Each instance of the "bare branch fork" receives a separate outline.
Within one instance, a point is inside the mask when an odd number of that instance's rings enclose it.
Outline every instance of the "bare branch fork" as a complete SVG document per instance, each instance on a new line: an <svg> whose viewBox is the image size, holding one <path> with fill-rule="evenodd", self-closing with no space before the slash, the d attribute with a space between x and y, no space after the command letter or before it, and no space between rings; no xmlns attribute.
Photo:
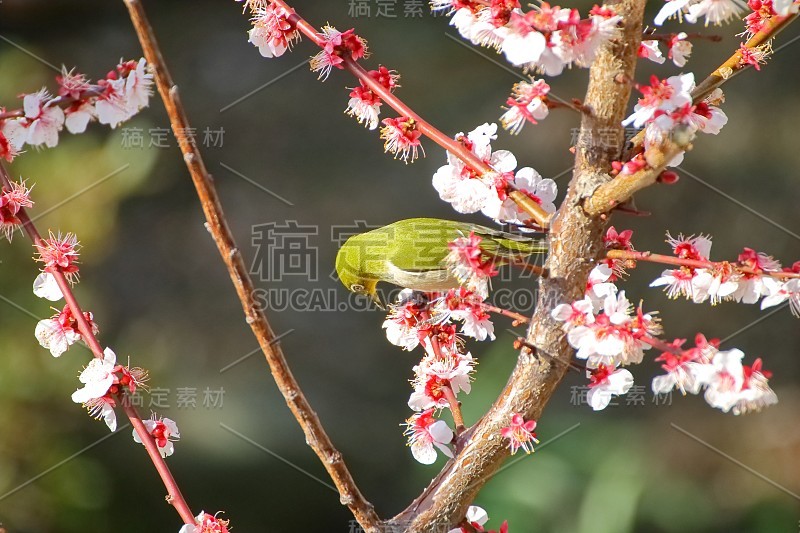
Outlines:
<svg viewBox="0 0 800 533"><path fill-rule="evenodd" d="M552 249L546 265L551 275L540 280L540 297L526 341L558 359L539 358L530 350L524 349L504 391L486 415L466 433L463 448L430 485L407 509L389 521L386 525L412 532L427 532L435 524L457 524L478 491L508 456L507 446L496 436L514 413L523 413L526 418L537 418L570 365L556 363L570 359L571 350L564 339L560 326L550 316L550 312L558 303L580 299L591 264L585 257L600 257L604 220L587 216L581 205L584 199L609 176L612 161L620 156L624 137L621 123L630 94L630 85L612 81L616 79L632 79L641 35L644 0L624 0L614 5L624 21L623 35L600 50L591 72L591 80L585 103L592 113L584 113L580 141L576 156L576 168L565 200L553 221ZM252 299L253 286L226 222L215 189L196 146L185 137L188 122L140 2L136 0L125 0L148 62L155 68L155 78L196 188L212 235L229 270L249 323L261 345L276 381L307 437L339 489L342 499L367 531L378 531L383 525L370 505L358 491L339 453L335 450L290 372L279 346L272 347L274 336L264 315ZM596 146L590 139L600 139L598 131L615 131L617 143L611 148L607 142ZM395 99L366 76L364 81L389 104ZM357 76L361 67L348 61L345 66ZM305 32L315 43L319 36L310 26ZM304 22L298 16L297 23L301 30Z"/></svg>
<svg viewBox="0 0 800 533"><path fill-rule="evenodd" d="M151 26L139 0L124 0L148 63L153 67L156 84L168 114L173 132L178 140L186 164L196 189L206 220L206 225L223 259L242 305L246 319L259 343L276 383L292 413L303 430L308 444L320 459L339 492L342 503L348 507L361 525L369 532L379 531L380 521L372 506L359 491L339 451L335 448L290 370L279 343L265 315L254 298L254 286L228 224L211 176L207 171L198 147L187 134L189 123L180 99L178 89L170 76Z"/></svg>

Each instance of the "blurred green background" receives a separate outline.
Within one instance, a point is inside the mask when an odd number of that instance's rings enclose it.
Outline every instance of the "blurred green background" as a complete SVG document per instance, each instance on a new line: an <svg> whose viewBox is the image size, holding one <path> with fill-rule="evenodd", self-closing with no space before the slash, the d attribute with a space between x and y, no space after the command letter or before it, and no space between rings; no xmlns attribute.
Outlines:
<svg viewBox="0 0 800 533"><path fill-rule="evenodd" d="M24 154L10 168L36 185L34 216L62 203L39 220L41 227L77 232L84 246L78 298L99 322L102 342L151 372L151 387L162 389L168 407L158 412L177 421L183 437L169 462L193 510L225 511L236 531L347 532L351 522L273 383L208 233L173 135L158 138L169 125L157 96L148 109L115 131L95 124L82 136L63 135L58 148ZM540 450L500 472L474 502L488 509L491 528L508 519L513 532L797 531L800 469L798 323L785 308L769 317L755 306L721 305L715 308L671 301L646 285L661 272L656 265L641 265L623 286L633 301L646 298L646 309L659 309L669 337L693 337L698 330L745 351L748 361L763 355L781 403L762 413L736 417L709 408L701 398L675 395L669 405L654 405L648 383L659 367L649 361L631 370L646 390L641 399L596 413L571 401L572 388L585 382L581 376L569 375L539 421ZM445 158L440 148L424 140L427 157L407 166L382 153L379 138L342 113L354 80L337 70L322 84L301 63L316 50L305 40L283 58L265 61L247 41L248 23L237 2L179 1L145 3L201 144L204 129L225 134L204 152L245 259L267 269L252 226L292 221L319 229L307 242L316 249L317 281L301 275L259 283L264 290L345 292L330 275L336 250L332 227L386 223L413 216L461 218L437 198L429 179ZM143 450L130 439L130 427L113 435L68 400L89 352L77 345L58 360L37 345L32 333L38 318L49 316L48 304L30 292L35 272L29 243L20 235L0 250L0 520L9 532L171 532L181 527ZM637 249L665 252L664 231L713 234L715 259L734 258L744 245L771 253L788 265L800 258L797 218L799 152L796 148L800 105L795 90L800 43L782 49L760 73L748 72L726 85L728 125L718 137L701 137L686 161L677 186L651 188L637 197L638 206L654 214L644 219L615 215L616 228L634 228ZM408 380L419 353L404 353L384 340L381 312L285 310L268 312L295 374L364 492L384 518L402 510L439 470L417 464L408 452L399 424L407 417ZM367 66L386 65L402 73L400 96L445 132L456 133L497 119L516 76L493 62L493 52L468 50L443 18L403 16L409 0L395 2L395 17L378 16L378 3L371 1L371 16L351 17L349 0L297 2L296 7L311 23L357 28L374 53ZM123 58L141 56L123 2L6 0L0 4L0 106L18 107L17 94L55 86L48 64L74 66L96 80ZM565 187L572 158L568 150L578 118L560 109L516 138L502 132L495 144ZM515 359L507 322L497 319L498 342L470 345L480 362L472 394L464 398L466 420L476 421L502 387ZM688 66L702 79L740 42L733 36L719 44L699 42ZM551 81L554 93L564 99L582 98L588 72L577 68ZM678 72L675 67L642 65L636 78ZM224 391L221 405L204 405L204 391ZM517 280L507 286L530 292L532 280ZM798 28L789 27L777 45L796 37ZM741 29L736 23L718 31L729 37ZM129 145L139 127L144 147ZM195 393L195 408L180 400ZM650 21L661 3L649 8Z"/></svg>

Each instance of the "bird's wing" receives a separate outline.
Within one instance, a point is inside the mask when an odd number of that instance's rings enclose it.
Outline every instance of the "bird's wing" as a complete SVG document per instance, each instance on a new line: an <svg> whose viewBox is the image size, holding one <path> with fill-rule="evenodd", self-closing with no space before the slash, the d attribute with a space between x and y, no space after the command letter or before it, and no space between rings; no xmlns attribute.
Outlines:
<svg viewBox="0 0 800 533"><path fill-rule="evenodd" d="M395 265L391 262L387 260L387 268L385 274L385 280L399 286L420 291L439 291L458 287L460 282L446 269L442 268L423 270L405 270Z"/></svg>

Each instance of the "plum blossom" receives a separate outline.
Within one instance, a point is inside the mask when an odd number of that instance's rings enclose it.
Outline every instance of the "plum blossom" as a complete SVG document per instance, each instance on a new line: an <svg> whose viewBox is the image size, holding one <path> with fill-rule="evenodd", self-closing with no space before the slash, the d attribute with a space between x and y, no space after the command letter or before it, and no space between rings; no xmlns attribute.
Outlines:
<svg viewBox="0 0 800 533"><path fill-rule="evenodd" d="M671 351L664 352L654 360L661 363L666 374L653 378L651 387L654 394L665 394L676 388L684 395L688 392L692 394L698 394L705 378L704 368L718 351L719 341L715 339L709 341L701 334L697 334L695 341L696 347L685 351L681 349L686 339L677 339L668 345L680 353L676 354Z"/></svg>
<svg viewBox="0 0 800 533"><path fill-rule="evenodd" d="M491 182L487 177L486 181L475 171L454 154L447 152L447 164L439 168L433 176L433 185L442 200L452 204L453 208L460 213L473 213L482 209L492 193ZM466 135L460 133L455 136L456 140L499 173L510 172L516 168L517 162L512 153L505 150L492 151L490 142L496 138L497 125L485 123Z"/></svg>
<svg viewBox="0 0 800 533"><path fill-rule="evenodd" d="M380 108L382 104L380 97L370 89L362 79L359 87L353 88L350 93L350 98L347 109L344 111L349 115L355 117L359 123L363 123L368 129L372 130L376 129L379 123ZM370 71L369 75L388 90L392 91L396 87L399 76L396 72L388 70L386 67L382 66L377 70Z"/></svg>
<svg viewBox="0 0 800 533"><path fill-rule="evenodd" d="M111 72L107 78L98 82L102 89L102 93L95 103L95 109L98 121L102 124L106 124L114 128L121 123L127 121L140 110L148 105L150 96L152 95L153 77L144 58L137 61L126 61L117 66L116 72Z"/></svg>
<svg viewBox="0 0 800 533"><path fill-rule="evenodd" d="M587 360L587 366L594 368L601 364L610 365L640 363L643 357L643 350L649 349L649 345L641 340L642 336L660 333L660 327L657 322L650 314L645 314L639 307L635 316L631 315L632 307L625 296L625 291L621 291L617 294L612 293L605 297L603 304L603 311L596 315L593 320L582 319L578 313L569 314L565 308L558 306L552 313L553 319L565 321L564 328L567 332L567 339L570 345L577 350L576 357ZM592 301L587 298L585 304L573 303L572 308L580 313L581 308L588 308Z"/></svg>
<svg viewBox="0 0 800 533"><path fill-rule="evenodd" d="M455 395L462 391L469 395L471 388L471 375L474 371L475 361L470 353L463 354L445 347L441 347L442 354L438 355L430 350L430 341L425 345L429 352L414 369L415 377L412 383L414 390L411 395L408 402L409 407L416 411L432 408L439 408L450 407L445 394L445 388L449 388Z"/></svg>
<svg viewBox="0 0 800 533"><path fill-rule="evenodd" d="M180 439L180 434L177 426L175 422L169 418L157 417L153 413L150 419L142 421L147 431L153 438L157 446L161 456L164 458L171 456L174 452L174 442ZM141 438L135 428L133 431L133 438L135 442L142 444Z"/></svg>
<svg viewBox="0 0 800 533"><path fill-rule="evenodd" d="M430 408L414 414L406 421L405 433L408 438L408 445L411 449L413 458L423 464L429 465L434 463L437 457L436 448L448 457L454 457L450 447L454 434L445 421L434 419L434 409Z"/></svg>
<svg viewBox="0 0 800 533"><path fill-rule="evenodd" d="M48 239L43 239L36 245L37 261L43 263L42 271L51 273L60 272L73 284L77 281L79 268L77 265L78 261L80 245L75 234L71 233L54 235L51 230Z"/></svg>
<svg viewBox="0 0 800 533"><path fill-rule="evenodd" d="M33 146L42 146L53 147L57 145L59 132L63 129L65 118L64 111L57 105L52 104L53 99L45 88L38 92L24 95L23 100L24 117L8 121L11 135L8 129L4 132L17 150L21 149L23 142ZM14 127L9 124L16 124Z"/></svg>
<svg viewBox="0 0 800 533"><path fill-rule="evenodd" d="M420 139L422 133L418 130L414 119L405 117L383 119L382 124L385 126L381 129L380 136L384 141L384 151L394 154L395 159L400 159L406 163L412 162L417 159L419 150L424 155L424 150L421 146Z"/></svg>
<svg viewBox="0 0 800 533"><path fill-rule="evenodd" d="M684 31L671 36L669 43L668 58L672 60L675 65L679 67L684 67L686 64L688 59L692 52L693 45Z"/></svg>
<svg viewBox="0 0 800 533"><path fill-rule="evenodd" d="M551 88L543 79L537 80L531 79L531 83L523 81L513 85L512 94L506 102L508 109L500 118L501 126L514 135L518 134L526 123L536 124L538 120L546 118L549 113L547 102L547 95Z"/></svg>
<svg viewBox="0 0 800 533"><path fill-rule="evenodd" d="M33 285L33 291L35 296L55 302L62 299L63 295L57 283L54 275L49 272L42 272L35 278Z"/></svg>
<svg viewBox="0 0 800 533"><path fill-rule="evenodd" d="M38 322L35 331L35 335L41 346L49 350L54 357L58 357L64 353L70 346L81 339L81 335L76 321L69 306L65 306L62 310L49 319L44 319ZM99 330L93 320L92 314L88 312L84 312L84 317L90 325L94 334Z"/></svg>
<svg viewBox="0 0 800 533"><path fill-rule="evenodd" d="M791 312L795 317L800 317L800 279L794 278L781 282L777 281L772 278L764 278L763 282L768 295L761 301L761 309L765 309L782 303L788 301Z"/></svg>
<svg viewBox="0 0 800 533"><path fill-rule="evenodd" d="M649 86L638 86L639 91L643 94L634 108L634 113L623 121L623 125L632 125L638 128L643 126L656 116L657 112L671 111L692 102L691 92L695 84L693 73L669 77L665 80L661 80L652 75Z"/></svg>
<svg viewBox="0 0 800 533"><path fill-rule="evenodd" d="M658 64L663 64L666 60L659 47L659 40L643 40L640 44L639 52L638 53L639 57L645 58Z"/></svg>
<svg viewBox="0 0 800 533"><path fill-rule="evenodd" d="M420 330L427 318L425 312L428 304L411 297L416 293L406 288L398 297L398 303L390 305L390 311L383 324L389 342L406 350L410 351L417 347L420 341Z"/></svg>
<svg viewBox="0 0 800 533"><path fill-rule="evenodd" d="M483 526L489 519L487 512L479 506L472 505L468 507L465 517L466 522L472 527L472 529L480 532L484 531ZM468 529L460 527L458 528L452 529L447 533L470 533L471 530L466 530Z"/></svg>
<svg viewBox="0 0 800 533"><path fill-rule="evenodd" d="M586 372L587 376L590 380L589 387L587 394L587 403L596 411L605 409L610 403L612 396L626 394L630 389L634 382L632 374L626 369L613 368L600 363L597 368Z"/></svg>
<svg viewBox="0 0 800 533"><path fill-rule="evenodd" d="M21 209L33 207L34 203L30 198L30 190L26 185L24 181L19 182L10 182L8 186L3 186L0 190L0 233L10 241L12 240L14 230L20 227L22 222L18 216Z"/></svg>
<svg viewBox="0 0 800 533"><path fill-rule="evenodd" d="M705 17L705 25L711 24L720 25L734 18L738 18L745 9L746 3L742 0L667 0L655 18L653 23L658 26L662 25L666 20L675 16L684 17L689 23L696 23L700 17Z"/></svg>
<svg viewBox="0 0 800 533"><path fill-rule="evenodd" d="M480 341L488 339L495 340L494 327L489 315L485 310L482 304L484 297L463 287L456 289L452 289L437 299L433 310L437 320L445 319L462 322L461 329L462 334Z"/></svg>
<svg viewBox="0 0 800 533"><path fill-rule="evenodd" d="M181 527L178 533L229 533L229 520L224 520L215 515L211 515L202 511L195 517L196 521L196 524L186 524Z"/></svg>
<svg viewBox="0 0 800 533"><path fill-rule="evenodd" d="M343 69L344 58L355 60L368 56L366 41L355 34L353 28L342 32L331 26L325 26L319 35L324 43L322 50L310 59L311 70L319 73L319 79L326 80L330 73L332 68Z"/></svg>
<svg viewBox="0 0 800 533"><path fill-rule="evenodd" d="M507 195L513 190L518 190L530 198L548 213L554 213L556 208L553 202L557 195L557 186L553 180L543 178L537 171L530 167L522 167L511 177L510 173L502 175L495 179L494 194L490 193L481 211L487 216L499 222L508 222L519 225L523 230L525 225L529 223L529 216Z"/></svg>
<svg viewBox="0 0 800 533"><path fill-rule="evenodd" d="M288 18L288 12L282 7L270 3L264 6L255 6L251 20L253 27L248 33L250 43L259 48L261 55L268 58L279 57L292 48L293 42L300 39L300 33Z"/></svg>
<svg viewBox="0 0 800 533"><path fill-rule="evenodd" d="M539 442L534 431L537 425L536 420L525 420L521 413L515 413L512 417L509 425L501 429L501 433L502 437L508 440L508 443L512 456L521 448L528 454L535 452L533 446Z"/></svg>
<svg viewBox="0 0 800 533"><path fill-rule="evenodd" d="M469 236L458 238L448 244L449 252L445 259L445 263L448 269L461 285L485 298L488 294L490 278L500 274L496 267L496 261L494 257L486 255L480 245L483 238L471 231Z"/></svg>

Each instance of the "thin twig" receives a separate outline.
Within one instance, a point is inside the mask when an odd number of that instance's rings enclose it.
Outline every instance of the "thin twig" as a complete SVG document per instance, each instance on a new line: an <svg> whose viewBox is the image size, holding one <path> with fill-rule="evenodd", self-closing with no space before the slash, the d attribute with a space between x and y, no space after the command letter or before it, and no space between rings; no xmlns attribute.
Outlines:
<svg viewBox="0 0 800 533"><path fill-rule="evenodd" d="M246 319L259 343L271 370L274 379L286 402L305 434L307 442L320 459L340 493L340 501L348 507L364 529L369 532L378 532L382 524L370 503L365 499L357 487L340 453L334 446L293 375L265 315L254 297L254 286L229 227L212 180L205 166L198 147L187 136L189 123L178 95L178 88L174 83L168 71L154 34L139 0L125 0L133 23L148 63L153 67L156 84L169 116L173 131L178 139L186 163L198 194L206 219L206 225L216 244L229 273L244 311Z"/></svg>
<svg viewBox="0 0 800 533"><path fill-rule="evenodd" d="M490 166L461 144L445 134L426 121L395 95L372 77L362 66L351 58L344 56L344 65L346 70L366 85L393 109L403 116L413 119L419 131L444 149L454 154L480 176L494 171ZM531 216L536 223L544 230L548 227L551 215L520 191L513 191L508 195L521 209ZM325 43L321 38L318 31L308 22L299 15L284 0L271 0L273 4L280 6L289 13L288 20L295 25L298 29L318 46L324 47Z"/></svg>
<svg viewBox="0 0 800 533"><path fill-rule="evenodd" d="M195 518L165 461L162 457L154 440L143 423L136 409L129 402L125 401L125 393L121 390L116 399L123 405L124 411L143 443L148 454L163 482L168 492L168 501L176 510L185 524L195 524ZM81 336L93 353L94 357L103 359L104 351L91 326L86 319L69 283L61 269L57 267L52 273L71 312L78 325ZM37 248L43 245L41 235L24 208L21 208L17 215L22 224L24 231ZM11 187L11 180L4 166L0 162L0 186Z"/></svg>
<svg viewBox="0 0 800 533"><path fill-rule="evenodd" d="M732 268L741 273L754 276L763 275L781 279L800 278L800 273L788 271L769 271L757 270L744 266L728 262L715 262L707 260L695 260L666 255L659 254L643 251L609 250L606 257L610 259L641 261L672 265L693 268L714 269L719 268L723 269Z"/></svg>
<svg viewBox="0 0 800 533"><path fill-rule="evenodd" d="M719 87L736 75L753 66L741 61L742 56L741 49L737 49L733 54L707 77L695 87L691 94L694 104L697 104L707 97L713 90ZM784 17L776 16L766 22L763 28L745 43L745 48L754 49L764 44L773 38L791 23L796 20L799 14L791 14ZM628 153L635 154L640 150L644 140L644 129L630 140Z"/></svg>

